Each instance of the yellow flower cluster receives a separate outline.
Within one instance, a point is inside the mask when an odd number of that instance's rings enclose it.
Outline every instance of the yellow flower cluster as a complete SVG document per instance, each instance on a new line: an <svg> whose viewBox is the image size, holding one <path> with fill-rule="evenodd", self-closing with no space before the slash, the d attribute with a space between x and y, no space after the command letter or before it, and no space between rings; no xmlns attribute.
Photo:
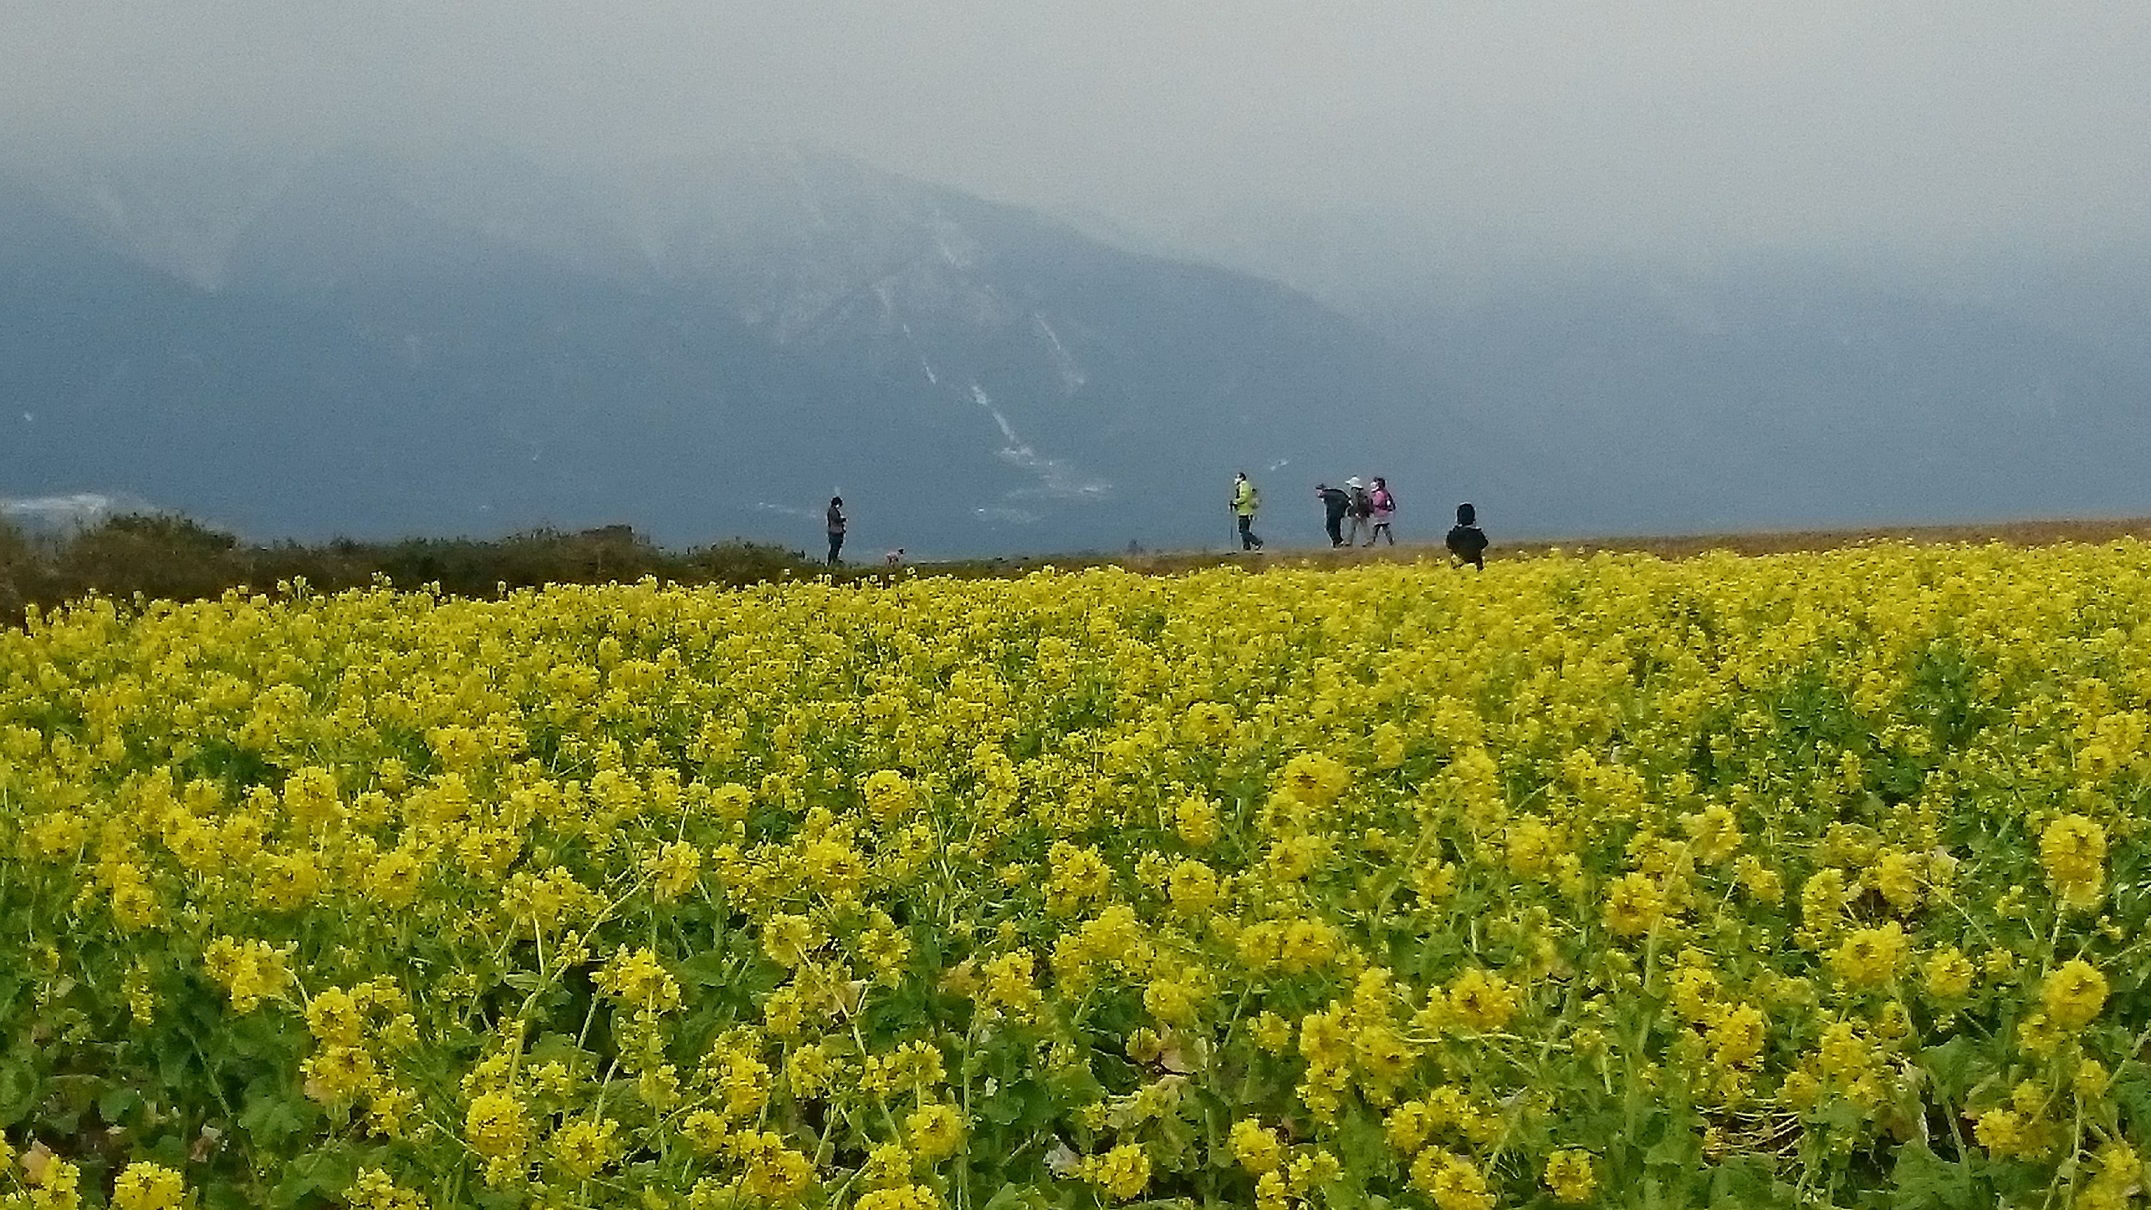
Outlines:
<svg viewBox="0 0 2151 1210"><path fill-rule="evenodd" d="M179 1172L155 1163L136 1162L128 1165L115 1182L111 1202L112 1210L181 1210L185 1193L184 1180Z"/></svg>
<svg viewBox="0 0 2151 1210"><path fill-rule="evenodd" d="M1101 1155L1087 1157L1081 1168L1081 1175L1113 1201L1128 1201L1140 1195L1149 1184L1151 1172L1151 1163L1142 1145L1123 1142Z"/></svg>
<svg viewBox="0 0 2151 1210"><path fill-rule="evenodd" d="M2071 813L2061 816L2048 823L2040 837L2040 860L2055 891L2072 907L2085 908L2096 906L2101 894L2107 845L2106 831L2097 821L2084 815Z"/></svg>
<svg viewBox="0 0 2151 1210"><path fill-rule="evenodd" d="M1556 1151L1548 1157L1544 1177L1546 1187L1563 1203L1573 1205L1585 1204L1591 1200L1597 1188L1596 1171L1590 1154L1581 1150L1566 1149Z"/></svg>
<svg viewBox="0 0 2151 1210"><path fill-rule="evenodd" d="M375 1210L467 1205L906 1210L1079 1201L1257 1206L1764 1204L1793 1188L1848 1204L1932 1203L1945 1185L2011 1204L2140 1205L2145 868L2143 812L2151 776L2151 549L2125 544L2042 549L1881 547L1762 559L1545 556L1462 577L1439 565L1146 577L1119 572L689 591L648 582L447 600L432 592L240 593L185 607L88 601L0 634L0 964L10 984L0 1207L245 1205L319 1199Z"/></svg>
<svg viewBox="0 0 2151 1210"><path fill-rule="evenodd" d="M240 942L230 937L219 937L203 948L202 965L209 976L226 989L234 1010L240 1013L250 1012L265 999L283 994L293 977L286 963L295 947L278 948L262 940Z"/></svg>
<svg viewBox="0 0 2151 1210"><path fill-rule="evenodd" d="M1909 943L1900 924L1893 920L1874 927L1850 930L1833 954L1831 965L1836 976L1849 986L1879 986L1894 980L1909 954Z"/></svg>

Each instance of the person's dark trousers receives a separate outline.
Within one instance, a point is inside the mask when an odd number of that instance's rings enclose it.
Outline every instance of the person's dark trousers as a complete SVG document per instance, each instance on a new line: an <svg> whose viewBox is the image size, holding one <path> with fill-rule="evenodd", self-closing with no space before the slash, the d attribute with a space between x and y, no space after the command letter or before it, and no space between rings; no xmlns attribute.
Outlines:
<svg viewBox="0 0 2151 1210"><path fill-rule="evenodd" d="M832 567L838 563L840 550L845 536L840 533L830 533L828 537L828 556L827 561Z"/></svg>
<svg viewBox="0 0 2151 1210"><path fill-rule="evenodd" d="M1333 547L1341 547L1344 541L1341 529L1343 517L1338 514L1331 514L1326 517L1326 528Z"/></svg>
<svg viewBox="0 0 2151 1210"><path fill-rule="evenodd" d="M1238 515L1238 529L1243 545L1243 550L1253 550L1260 549L1263 544L1260 538L1251 531L1252 517L1247 515Z"/></svg>

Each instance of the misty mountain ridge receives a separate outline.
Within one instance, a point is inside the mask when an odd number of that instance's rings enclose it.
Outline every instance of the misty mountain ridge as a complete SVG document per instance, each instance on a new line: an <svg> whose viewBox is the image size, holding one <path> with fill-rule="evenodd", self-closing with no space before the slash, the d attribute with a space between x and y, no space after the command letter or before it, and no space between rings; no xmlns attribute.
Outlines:
<svg viewBox="0 0 2151 1210"><path fill-rule="evenodd" d="M1341 386L1392 423L1423 407L1422 382L1382 340L1286 289L1222 270L1128 255L1043 218L813 152L756 150L596 179L572 177L508 155L393 156L360 149L212 190L161 164L48 177L37 196L87 243L121 254L127 271L83 251L69 288L104 304L62 307L17 290L20 436L0 458L12 496L106 484L269 533L432 531L629 520L682 539L720 530L811 543L831 490L848 495L867 541L961 551L1195 542L1207 535L1179 485L1199 480L1218 520L1231 470L1306 455L1362 462L1380 449L1372 436L1325 431L1303 402ZM243 208L199 208L207 196L245 199Z"/></svg>
<svg viewBox="0 0 2151 1210"><path fill-rule="evenodd" d="M482 532L627 520L681 542L732 533L813 547L828 494L842 490L858 519L853 548L980 553L1224 542L1223 487L1235 468L1257 472L1273 537L1313 538L1312 480L1384 472L1407 502L1406 534L1437 535L1454 500L1474 498L1498 532L1585 533L2145 511L2143 405L2151 393L2151 274L2113 263L2094 274L2038 261L1946 290L1898 272L1791 256L1663 265L1528 262L1479 235L1357 220L1182 242L1049 218L813 151L775 147L598 171L553 169L499 150L414 154L352 149L298 163L232 156L48 169L0 190L0 497L123 491L262 534Z"/></svg>
<svg viewBox="0 0 2151 1210"><path fill-rule="evenodd" d="M1433 375L1457 406L1487 426L1516 461L1509 481L1534 485L1515 512L1543 533L1664 532L2068 515L2137 515L2151 509L2138 469L2151 448L2142 419L2151 400L2151 250L2116 250L2102 259L2040 247L1917 249L1888 245L1605 252L1593 259L1541 248L1501 230L1446 230L1425 215L1278 215L1177 238L1184 253L1281 280L1387 336Z"/></svg>

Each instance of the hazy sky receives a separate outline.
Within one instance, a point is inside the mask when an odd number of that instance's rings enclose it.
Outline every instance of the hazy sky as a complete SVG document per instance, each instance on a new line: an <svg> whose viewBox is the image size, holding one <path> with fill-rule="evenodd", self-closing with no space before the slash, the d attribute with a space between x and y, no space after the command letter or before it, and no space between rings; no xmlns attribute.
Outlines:
<svg viewBox="0 0 2151 1210"><path fill-rule="evenodd" d="M2045 242L2079 248L2151 234L2151 3L1916 3L1893 0L1647 4L1298 2L775 0L753 5L619 0L148 0L0 0L0 128L47 151L149 147L203 136L282 147L357 137L500 141L556 157L679 152L735 140L810 139L893 168L1017 201L1170 229L1248 208L1401 212L1576 245L1877 239L1922 243Z"/></svg>

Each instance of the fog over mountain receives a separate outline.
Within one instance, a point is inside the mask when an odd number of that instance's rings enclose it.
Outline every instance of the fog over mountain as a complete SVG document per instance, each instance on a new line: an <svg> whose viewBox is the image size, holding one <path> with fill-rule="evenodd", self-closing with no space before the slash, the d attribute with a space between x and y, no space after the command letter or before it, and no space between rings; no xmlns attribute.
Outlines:
<svg viewBox="0 0 2151 1210"><path fill-rule="evenodd" d="M1557 256L1483 232L1438 232L1405 215L1299 216L1268 225L1252 219L1231 238L1151 234L1150 242L1288 283L1382 333L1432 375L1456 407L1502 438L1487 454L1526 495L1513 503L1522 522L1540 532L1580 533L1965 520L2048 514L2135 514L2151 507L2151 495L2133 470L2151 449L2143 419L2151 408L2151 254L2126 245L2097 259L2032 245L1983 248L1943 260L1888 247L1766 248L1744 254Z"/></svg>
<svg viewBox="0 0 2151 1210"><path fill-rule="evenodd" d="M678 541L729 533L816 545L819 505L840 489L860 519L855 548L962 553L1222 543L1230 471L1256 471L1277 535L1314 538L1313 480L1384 472L1404 496L1406 535L1436 533L1449 505L1471 497L1501 535L2146 512L2144 408L2151 390L2151 7L2118 4L1673 6L1176 4L775 6L659 0L602 9L547 0L442 5L82 2L11 11L0 77L0 502L107 497L187 510L260 536L460 532L628 521Z"/></svg>
<svg viewBox="0 0 2151 1210"><path fill-rule="evenodd" d="M1201 543L1225 533L1224 490L1234 468L1396 465L1433 477L1426 373L1371 331L1281 286L1219 269L1126 253L1037 216L814 152L745 151L586 179L492 150L423 156L359 150L244 170L180 159L73 168L14 186L3 203L23 241L0 246L0 348L12 370L0 472L16 496L117 489L264 534L448 532L628 520L678 540L737 532L810 544L829 494L845 493L867 540L944 553Z"/></svg>
<svg viewBox="0 0 2151 1210"><path fill-rule="evenodd" d="M1488 275L1379 265L1393 241L1375 232L1362 270L1327 283L1295 265L1252 266L1306 281L1312 296L1257 277L1113 247L1060 222L818 153L780 147L579 176L492 148L423 155L356 149L295 161L158 159L82 165L19 180L7 190L0 328L10 377L0 467L11 496L122 492L264 534L463 532L629 520L677 541L732 532L812 545L820 503L843 491L873 544L952 553L1215 543L1224 537L1221 485L1243 464L1270 486L1273 524L1285 537L1312 537L1312 479L1387 473L1430 533L1453 500L1472 497L1513 532L1570 533L2141 509L2147 393L2141 275L2102 295L2013 276L2015 295L1945 298L1814 263L1768 259L1717 270L1521 267Z"/></svg>

